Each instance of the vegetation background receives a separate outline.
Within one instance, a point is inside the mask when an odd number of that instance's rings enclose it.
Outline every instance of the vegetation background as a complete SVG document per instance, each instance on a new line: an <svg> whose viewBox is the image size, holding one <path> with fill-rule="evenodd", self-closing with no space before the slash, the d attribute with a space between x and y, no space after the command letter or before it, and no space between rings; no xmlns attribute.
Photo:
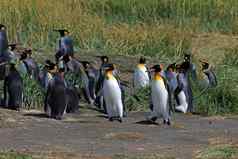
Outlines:
<svg viewBox="0 0 238 159"><path fill-rule="evenodd" d="M52 29L65 28L69 29L74 39L77 52L91 51L104 54L113 55L117 54L135 56L143 55L152 57L158 59L170 59L166 62L171 62L181 56L185 52L191 52L196 63L201 58L206 58L215 66L215 70L218 76L218 86L196 100L197 109L201 112L205 112L209 114L226 113L234 113L238 112L238 45L238 0L56 0L1 0L0 5L0 23L6 24L8 28L8 34L11 42L20 42L27 46L37 49L43 50L45 56L49 56L49 53L54 52L55 44L58 35ZM199 94L199 91L195 91L195 96Z"/></svg>

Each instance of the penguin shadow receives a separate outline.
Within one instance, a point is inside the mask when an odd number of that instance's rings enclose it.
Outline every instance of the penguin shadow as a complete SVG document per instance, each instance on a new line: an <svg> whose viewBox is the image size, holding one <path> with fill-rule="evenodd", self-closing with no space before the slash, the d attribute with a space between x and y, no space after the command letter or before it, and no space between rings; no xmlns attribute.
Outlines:
<svg viewBox="0 0 238 159"><path fill-rule="evenodd" d="M49 118L47 114L43 113L29 113L22 115L28 117L42 118Z"/></svg>
<svg viewBox="0 0 238 159"><path fill-rule="evenodd" d="M102 114L100 115L95 116L97 117L107 119L108 119L108 116L106 114Z"/></svg>
<svg viewBox="0 0 238 159"><path fill-rule="evenodd" d="M144 125L158 125L156 126L161 125L159 123L148 120L143 120L141 121L136 122L133 124Z"/></svg>

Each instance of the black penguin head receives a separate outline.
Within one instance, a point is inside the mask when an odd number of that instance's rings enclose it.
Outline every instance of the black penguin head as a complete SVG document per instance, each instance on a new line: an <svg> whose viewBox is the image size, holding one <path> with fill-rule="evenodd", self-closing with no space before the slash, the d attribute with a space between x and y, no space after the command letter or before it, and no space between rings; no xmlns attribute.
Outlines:
<svg viewBox="0 0 238 159"><path fill-rule="evenodd" d="M160 64L156 64L158 65L155 65L149 69L151 69L151 71L156 72L161 72L162 70L162 65Z"/></svg>
<svg viewBox="0 0 238 159"><path fill-rule="evenodd" d="M139 64L146 64L146 58L142 57L140 57L139 62Z"/></svg>
<svg viewBox="0 0 238 159"><path fill-rule="evenodd" d="M106 64L104 67L105 70L108 71L113 71L115 69L115 65L113 64Z"/></svg>
<svg viewBox="0 0 238 159"><path fill-rule="evenodd" d="M49 72L50 70L50 72L55 70L57 66L55 63L50 60L46 60L45 63L45 67Z"/></svg>
<svg viewBox="0 0 238 159"><path fill-rule="evenodd" d="M24 51L22 54L21 52L20 59L21 60L23 60L27 58L27 55Z"/></svg>
<svg viewBox="0 0 238 159"><path fill-rule="evenodd" d="M187 54L189 53L185 54L184 55L184 62L190 62L191 58L191 54Z"/></svg>
<svg viewBox="0 0 238 159"><path fill-rule="evenodd" d="M171 63L173 64L168 65L167 69L165 70L170 71L174 72L176 68L176 63Z"/></svg>
<svg viewBox="0 0 238 159"><path fill-rule="evenodd" d="M60 29L56 30L53 30L59 32L61 37L62 37L68 34L70 32L66 29Z"/></svg>
<svg viewBox="0 0 238 159"><path fill-rule="evenodd" d="M202 66L202 70L205 70L209 68L209 64L207 60L203 59L198 60L201 62Z"/></svg>
<svg viewBox="0 0 238 159"><path fill-rule="evenodd" d="M67 63L70 61L70 56L67 54L61 57L64 62Z"/></svg>
<svg viewBox="0 0 238 159"><path fill-rule="evenodd" d="M84 69L88 69L90 65L90 62L88 61L81 61L79 62L83 65Z"/></svg>
<svg viewBox="0 0 238 159"><path fill-rule="evenodd" d="M109 62L109 57L107 56L95 56L99 58L100 58L102 63L104 64Z"/></svg>
<svg viewBox="0 0 238 159"><path fill-rule="evenodd" d="M23 51L23 52L27 55L31 56L32 52L32 49L30 48L28 48Z"/></svg>
<svg viewBox="0 0 238 159"><path fill-rule="evenodd" d="M8 46L11 51L13 51L17 48L15 47L19 44L13 43L11 44L8 45Z"/></svg>
<svg viewBox="0 0 238 159"><path fill-rule="evenodd" d="M6 26L2 24L0 24L0 30L6 30Z"/></svg>

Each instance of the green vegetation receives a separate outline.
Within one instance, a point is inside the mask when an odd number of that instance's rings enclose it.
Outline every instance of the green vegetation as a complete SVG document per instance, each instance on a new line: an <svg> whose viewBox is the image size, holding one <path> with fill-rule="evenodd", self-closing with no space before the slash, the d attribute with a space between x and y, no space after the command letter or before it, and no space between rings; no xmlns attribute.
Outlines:
<svg viewBox="0 0 238 159"><path fill-rule="evenodd" d="M195 158L200 159L233 159L237 158L238 154L238 148L230 145L220 145L222 146L217 146L208 148L205 150L199 153L199 155Z"/></svg>
<svg viewBox="0 0 238 159"><path fill-rule="evenodd" d="M195 62L200 58L208 58L215 66L219 84L217 88L212 89L195 101L198 111L209 114L238 112L237 72L238 68L237 43L236 36L238 32L238 0L130 0L79 0L75 1L71 0L49 0L45 1L39 0L2 0L0 7L0 23L7 24L10 41L18 41L27 46L43 50L42 56L51 56L55 48L55 44L58 34L52 29L65 28L69 29L74 39L77 51L81 53L88 51L104 54L141 55L150 56L156 59L162 60L168 63L179 57L185 52L192 52ZM131 98L128 101L130 110L141 109L145 106ZM196 91L194 96L199 95L199 91ZM143 91L138 94L143 95Z"/></svg>
<svg viewBox="0 0 238 159"><path fill-rule="evenodd" d="M129 155L117 155L113 156L113 158L111 159L176 159L173 157L165 157L161 155L155 154L151 154L149 155L139 155L135 156Z"/></svg>
<svg viewBox="0 0 238 159"><path fill-rule="evenodd" d="M225 57L222 65L217 66L216 71L218 81L218 85L216 88L212 88L208 89L208 91L198 99L195 101L199 112L208 114L209 115L222 114L226 114L237 113L238 111L238 97L237 99L238 91L238 73L237 56L237 52L233 50L229 50L232 52L226 52L227 56ZM196 92L195 96L200 93Z"/></svg>
<svg viewBox="0 0 238 159"><path fill-rule="evenodd" d="M24 75L22 75L23 81L23 85L24 89L23 90L23 98L24 108L29 109L37 109L42 108L42 107L44 104L44 99L45 93L43 89L35 79L30 78L28 74Z"/></svg>
<svg viewBox="0 0 238 159"><path fill-rule="evenodd" d="M89 1L81 0L76 1L58 0L55 4L54 0L43 1L39 0L10 0L12 1L3 0L0 7L1 12L0 17L0 22L7 25L11 41L18 40L35 48L48 48L53 49L57 34L52 31L53 29L66 27L71 31L77 45L81 49L90 49L100 51L107 53L136 54L141 53L153 56L156 54L166 54L171 52L175 53L180 49L180 45L184 38L189 39L192 37L192 33L205 32L237 33L238 23L238 2L235 0L209 0L205 1L197 0L139 0L87 0Z"/></svg>
<svg viewBox="0 0 238 159"><path fill-rule="evenodd" d="M21 154L12 152L5 153L1 152L0 155L0 159L32 159L32 157L28 155Z"/></svg>

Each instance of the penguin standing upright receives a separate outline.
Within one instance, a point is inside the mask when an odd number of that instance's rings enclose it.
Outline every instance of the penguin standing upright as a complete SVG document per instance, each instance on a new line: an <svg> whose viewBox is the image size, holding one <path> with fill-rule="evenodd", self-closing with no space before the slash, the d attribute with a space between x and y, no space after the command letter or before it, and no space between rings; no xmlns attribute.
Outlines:
<svg viewBox="0 0 238 159"><path fill-rule="evenodd" d="M92 65L93 64L87 61L80 61L80 64L81 62L83 66L86 74L87 74L89 81L89 90L91 98L94 100L96 99L96 94L95 92L96 84L98 77L99 71Z"/></svg>
<svg viewBox="0 0 238 159"><path fill-rule="evenodd" d="M91 98L89 88L89 80L87 75L84 69L82 64L75 58L69 55L65 55L64 57L63 55L63 62L65 66L66 71L67 69L66 75L66 80L67 84L72 86L73 87L78 87L81 92L82 90L83 95L85 99L88 103L89 104L93 104L94 102L95 101ZM67 78L68 77L70 76L71 75L75 76L71 79Z"/></svg>
<svg viewBox="0 0 238 159"><path fill-rule="evenodd" d="M9 61L10 59L9 55L8 54L8 39L7 37L6 26L2 24L0 24L0 62Z"/></svg>
<svg viewBox="0 0 238 159"><path fill-rule="evenodd" d="M14 60L18 60L16 59L18 58L16 52L17 54L16 50L16 46L19 44L14 43L13 44L9 44L8 46L9 48L9 52L8 50L10 59Z"/></svg>
<svg viewBox="0 0 238 159"><path fill-rule="evenodd" d="M20 110L21 106L22 106L23 88L23 81L19 73L16 69L15 67L15 63L16 62L12 61L10 63L9 73L8 71L6 78L5 76L4 85L4 98L5 104L8 108L16 110Z"/></svg>
<svg viewBox="0 0 238 159"><path fill-rule="evenodd" d="M101 65L99 71L97 80L96 85L95 91L96 97L95 102L94 104L100 108L102 109L102 107L103 107L105 114L107 110L106 109L105 103L103 98L102 91L104 79L105 72L105 68L104 67L108 64L109 60L110 59L106 56L96 56L99 57L101 61Z"/></svg>
<svg viewBox="0 0 238 159"><path fill-rule="evenodd" d="M205 76L205 80L207 81L207 86L210 87L216 87L217 85L217 79L212 67L208 62L207 60L203 59L200 60L200 61L202 65L202 70Z"/></svg>
<svg viewBox="0 0 238 159"><path fill-rule="evenodd" d="M149 120L152 120L154 123L161 115L164 121L164 124L166 124L170 125L170 121L168 99L168 94L169 96L167 83L166 81L161 74L162 69L161 66L162 65L154 65L151 69L152 72L154 72L153 78L151 84L151 92L153 107L153 112L152 110L150 117L149 115Z"/></svg>
<svg viewBox="0 0 238 159"><path fill-rule="evenodd" d="M177 65L176 67L177 73L178 71L177 76L177 86L175 90L174 89L174 93L177 105L176 106L176 110L181 112L186 113L188 108L188 100L186 95L184 91L184 89L186 86L185 77L186 79L185 74L185 67L184 69L181 65Z"/></svg>
<svg viewBox="0 0 238 159"><path fill-rule="evenodd" d="M40 72L37 62L33 59L31 55L32 55L32 50L30 49L25 49L20 59L22 61L22 65L25 65L23 66L22 67L22 68L27 70L28 75L33 79L38 81L39 79L39 72ZM23 68L24 67L26 68Z"/></svg>
<svg viewBox="0 0 238 159"><path fill-rule="evenodd" d="M107 110L107 113L110 121L113 121L113 119L117 118L119 122L122 122L123 112L122 94L121 89L117 80L114 76L113 74L114 66L113 64L106 64L108 65L104 66L106 73L105 71L105 76L103 84L103 89L102 89L105 102Z"/></svg>
<svg viewBox="0 0 238 159"><path fill-rule="evenodd" d="M196 72L196 68L195 63L194 65L191 61L191 54L185 54L184 56L184 60L182 64L181 65L182 69L183 67L185 78L183 78L184 87L183 90L186 96L186 99L188 103L188 111L189 113L193 113L194 111L193 98L193 94L191 84L191 80L196 80L197 78Z"/></svg>
<svg viewBox="0 0 238 159"><path fill-rule="evenodd" d="M55 55L56 61L58 61L60 57L64 56L65 55L74 56L74 52L73 41L71 37L69 35L69 31L65 29L62 29L58 30L54 30L60 33L60 38L58 42L58 49Z"/></svg>
<svg viewBox="0 0 238 159"><path fill-rule="evenodd" d="M52 118L56 119L57 120L61 120L65 111L66 111L67 107L67 102L68 104L67 97L67 89L66 84L64 80L64 72L61 71L63 70L57 70L57 66L55 65L56 66L52 66L52 70L53 78L49 81L46 94L45 101L45 107L44 109L47 114Z"/></svg>
<svg viewBox="0 0 238 159"><path fill-rule="evenodd" d="M141 57L139 61L139 63L136 68L133 75L133 85L135 89L137 89L145 87L149 85L149 80L150 80L149 76L149 72L146 66L146 59L142 57Z"/></svg>

